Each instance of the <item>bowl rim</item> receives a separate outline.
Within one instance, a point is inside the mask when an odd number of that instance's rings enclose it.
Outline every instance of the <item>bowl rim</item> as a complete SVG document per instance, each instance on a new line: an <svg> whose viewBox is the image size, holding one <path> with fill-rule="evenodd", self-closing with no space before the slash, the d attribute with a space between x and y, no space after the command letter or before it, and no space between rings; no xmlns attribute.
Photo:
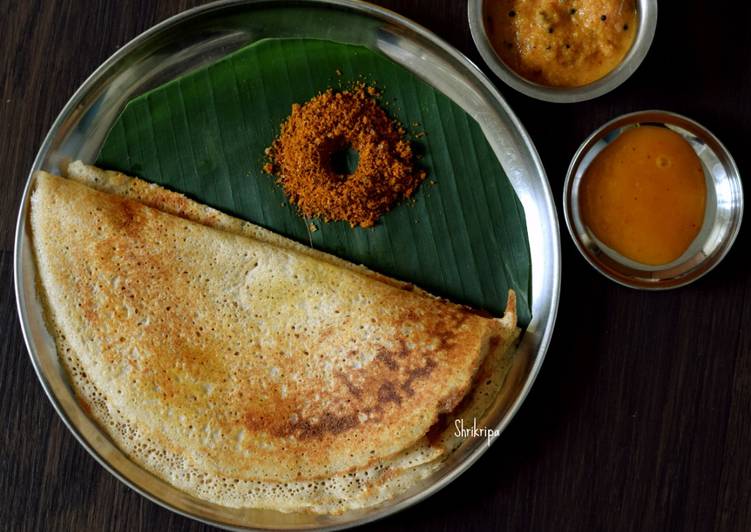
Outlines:
<svg viewBox="0 0 751 532"><path fill-rule="evenodd" d="M639 290L652 291L670 290L691 284L706 275L721 263L732 247L739 233L743 218L744 206L743 186L738 166L727 147L708 129L696 121L678 113L657 109L648 109L623 114L615 117L593 131L578 147L569 164L563 186L563 207L565 223L570 236L580 253L591 266L602 275L622 286ZM574 224L573 203L575 178L583 159L598 141L612 131L643 122L672 125L682 128L689 127L691 132L703 141L713 145L712 152L718 151L722 159L731 183L737 192L733 209L735 215L730 225L730 231L722 241L722 246L719 251L707 256L683 275L654 282L647 283L636 277L627 275L604 265L582 240L581 235Z"/></svg>
<svg viewBox="0 0 751 532"><path fill-rule="evenodd" d="M658 10L658 0L636 0L638 7L637 13L638 19L637 35L629 51L619 65L605 76L588 84L577 87L553 87L536 83L525 78L512 69L502 60L490 41L485 25L484 8L487 0L468 0L468 17L472 38L482 58L495 75L510 87L527 96L543 101L554 103L575 103L590 100L611 92L629 79L642 63L652 45L656 31Z"/></svg>
<svg viewBox="0 0 751 532"><path fill-rule="evenodd" d="M53 122L34 159L21 197L17 220L14 247L14 286L17 310L25 344L38 379L59 417L82 446L102 467L124 484L149 500L171 511L198 521L229 530L248 530L249 524L239 525L221 521L200 514L193 508L180 508L162 496L141 486L108 460L68 415L62 401L56 396L49 379L36 356L36 340L29 329L28 302L25 292L23 253L28 253L25 228L28 215L30 192L35 171L41 168L62 125L74 115L87 92L97 85L111 69L149 38L188 19L216 10L260 4L273 4L276 0L218 0L177 13L154 25L132 39L99 65L94 71L75 91ZM517 396L495 426L502 432L521 408L540 370L552 338L560 296L561 253L560 248L560 226L554 205L552 192L538 153L528 133L488 77L461 52L429 30L405 17L385 8L358 0L288 0L287 4L314 4L349 9L411 31L420 37L430 40L445 54L472 75L498 108L506 114L530 156L529 164L540 178L543 197L541 211L548 219L554 234L550 235L551 256L546 258L551 275L548 311L544 316L534 316L528 332L535 323L535 342L534 353ZM426 499L456 479L486 452L489 446L480 441L458 464L454 465L431 485L401 501L375 508L372 513L341 523L315 528L331 530L361 525L386 517Z"/></svg>

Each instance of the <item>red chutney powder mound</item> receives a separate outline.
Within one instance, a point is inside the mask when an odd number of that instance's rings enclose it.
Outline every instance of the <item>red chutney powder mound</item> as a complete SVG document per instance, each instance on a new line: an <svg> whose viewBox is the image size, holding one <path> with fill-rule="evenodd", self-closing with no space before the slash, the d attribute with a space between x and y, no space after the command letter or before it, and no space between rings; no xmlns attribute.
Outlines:
<svg viewBox="0 0 751 532"><path fill-rule="evenodd" d="M414 168L414 153L403 128L386 114L376 100L378 93L374 88L360 84L350 90L340 91L327 90L302 105L293 104L291 114L282 125L280 134L267 151L269 160L263 167L267 173L276 175L289 200L306 217L320 217L327 221L346 221L352 226L370 227L399 200L410 197L425 177L425 172ZM356 151L360 159L352 174L337 168L333 159L349 149Z"/></svg>

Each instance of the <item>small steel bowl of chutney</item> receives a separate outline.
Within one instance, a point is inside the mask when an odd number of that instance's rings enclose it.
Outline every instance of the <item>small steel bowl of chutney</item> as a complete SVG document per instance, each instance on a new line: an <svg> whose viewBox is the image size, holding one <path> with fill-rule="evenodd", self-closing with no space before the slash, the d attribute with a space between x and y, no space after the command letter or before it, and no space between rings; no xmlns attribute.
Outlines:
<svg viewBox="0 0 751 532"><path fill-rule="evenodd" d="M471 33L483 59L498 77L511 87L531 97L550 102L571 103L592 99L611 91L624 82L633 74L646 56L655 35L657 16L657 0L469 0L468 11Z"/></svg>
<svg viewBox="0 0 751 532"><path fill-rule="evenodd" d="M658 290L680 287L696 280L714 268L729 251L740 229L744 202L742 184L737 166L725 146L707 129L689 118L665 111L651 110L623 115L607 123L590 135L582 144L571 161L564 185L563 203L566 225L579 251L594 268L613 281L632 288Z"/></svg>

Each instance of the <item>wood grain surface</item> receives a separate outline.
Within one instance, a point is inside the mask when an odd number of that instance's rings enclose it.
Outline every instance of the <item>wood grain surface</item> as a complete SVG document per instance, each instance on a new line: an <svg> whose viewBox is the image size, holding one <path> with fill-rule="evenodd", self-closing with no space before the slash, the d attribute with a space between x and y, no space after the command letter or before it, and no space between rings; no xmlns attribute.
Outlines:
<svg viewBox="0 0 751 532"><path fill-rule="evenodd" d="M714 272L689 287L665 293L647 293L622 288L596 274L579 255L564 228L562 298L554 340L534 389L514 421L482 459L451 485L424 502L362 530L738 530L751 530L751 301L751 274L744 253L751 241L745 226L733 250ZM21 337L12 283L12 245L17 208L27 172L47 130L71 94L98 65L122 45L152 25L199 2L187 0L0 0L0 379L0 530L198 531L211 529L154 505L116 480L87 454L58 419L36 378ZM466 2L459 0L385 0L378 2L430 28L485 69L529 131L544 162L559 210L563 179L570 157L589 132L617 114L647 108L661 108L689 115L714 131L733 153L743 175L751 171L751 29L751 3L690 1L661 2L656 41L640 70L619 89L595 101L572 105L545 104L509 90L484 67L472 42L466 19Z"/></svg>

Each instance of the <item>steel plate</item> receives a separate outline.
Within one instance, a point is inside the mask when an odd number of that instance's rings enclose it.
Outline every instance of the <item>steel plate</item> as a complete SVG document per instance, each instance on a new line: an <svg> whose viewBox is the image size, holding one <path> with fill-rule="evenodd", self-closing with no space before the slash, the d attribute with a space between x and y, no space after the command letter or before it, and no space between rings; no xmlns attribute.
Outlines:
<svg viewBox="0 0 751 532"><path fill-rule="evenodd" d="M363 45L378 51L422 77L461 106L478 121L510 179L525 209L532 260L532 320L522 340L507 382L489 414L477 422L502 431L518 411L541 366L553 329L558 304L560 277L560 243L558 223L550 188L536 150L527 133L489 80L467 58L432 33L401 16L381 8L353 0L233 0L213 3L178 14L140 35L103 63L78 89L54 123L36 157L22 197L15 242L15 283L18 311L28 351L40 381L55 409L81 444L112 474L146 497L178 513L228 529L276 529L343 528L375 520L417 503L451 482L488 449L485 438L469 439L432 475L412 489L380 505L335 516L318 516L307 513L284 513L252 509L232 509L202 501L172 487L131 461L83 411L74 394L45 325L35 282L35 273L28 228L29 194L33 173L41 168L56 173L65 158L93 161L111 125L129 99L188 71L211 62L240 47L265 37L310 37Z"/></svg>

